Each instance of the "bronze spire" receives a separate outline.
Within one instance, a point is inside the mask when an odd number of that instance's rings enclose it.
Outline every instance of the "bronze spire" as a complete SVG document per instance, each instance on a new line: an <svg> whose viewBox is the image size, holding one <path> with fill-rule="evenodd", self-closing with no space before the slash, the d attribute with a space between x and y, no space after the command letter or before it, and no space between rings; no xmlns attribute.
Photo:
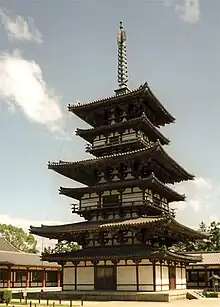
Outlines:
<svg viewBox="0 0 220 307"><path fill-rule="evenodd" d="M120 21L120 29L118 33L117 41L118 47L118 80L119 90L116 90L116 94L122 94L127 92L128 91L127 87L128 79L127 57L126 52L126 33L123 26L123 21Z"/></svg>

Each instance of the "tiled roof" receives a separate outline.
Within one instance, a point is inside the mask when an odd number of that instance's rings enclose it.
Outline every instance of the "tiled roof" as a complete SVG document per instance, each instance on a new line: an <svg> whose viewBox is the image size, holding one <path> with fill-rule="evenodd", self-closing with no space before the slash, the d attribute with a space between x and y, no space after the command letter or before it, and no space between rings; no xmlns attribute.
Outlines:
<svg viewBox="0 0 220 307"><path fill-rule="evenodd" d="M3 237L5 236L0 235L0 251L16 252L18 252L20 251L16 248Z"/></svg>
<svg viewBox="0 0 220 307"><path fill-rule="evenodd" d="M149 130L160 140L163 145L171 143L170 142L170 140L163 135L151 122L148 118L144 112L140 117L128 120L129 121L123 121L112 124L105 125L99 126L95 128L83 129L77 129L76 131L76 135L78 135L82 137L86 140L90 142L92 142L92 136L98 135L100 132L107 131L119 131L117 130L121 128L119 127L132 127L137 124L139 128L141 124L142 126L144 123L148 130Z"/></svg>
<svg viewBox="0 0 220 307"><path fill-rule="evenodd" d="M170 216L163 216L165 217L157 216L153 217L147 216L146 217L142 217L130 219L123 219L115 221L111 220L112 221L89 221L69 224L57 226L46 226L42 225L42 227L38 227L30 226L31 233L45 237L58 238L62 234L82 232L89 231L93 231L98 232L102 230L110 230L114 228L117 229L127 228L128 229L131 227L142 227L153 224L155 228L158 223L163 227L170 229L175 232L184 234L188 236L196 239L200 239L205 237L205 235L178 222Z"/></svg>
<svg viewBox="0 0 220 307"><path fill-rule="evenodd" d="M202 261L198 263L194 264L195 265L220 265L220 252L203 252L199 253L189 253L192 255L198 255L198 254L202 255Z"/></svg>
<svg viewBox="0 0 220 307"><path fill-rule="evenodd" d="M199 257L187 255L180 254L171 252L163 248L149 248L149 246L143 246L145 245L137 246L133 246L129 245L127 246L120 246L112 248L113 247L98 248L100 247L92 248L88 248L76 251L63 254L64 253L50 254L43 254L43 259L50 261L60 261L65 260L63 261L82 260L94 260L121 259L138 259L149 258L157 260L164 259L168 260L187 261L185 262L194 261L200 261Z"/></svg>
<svg viewBox="0 0 220 307"><path fill-rule="evenodd" d="M14 247L2 236L0 236L0 264L4 265L33 266L56 267L58 266L56 263L42 262L40 257L41 256L37 254L27 253L20 251Z"/></svg>
<svg viewBox="0 0 220 307"><path fill-rule="evenodd" d="M110 223L106 223L102 225L100 225L100 228L104 229L113 228L118 228L118 227L122 228L128 226L130 227L131 226L141 225L154 223L165 220L163 217L142 217L138 218L122 221L117 222L117 221Z"/></svg>
<svg viewBox="0 0 220 307"><path fill-rule="evenodd" d="M94 126L94 122L92 120L88 120L88 117L85 115L92 109L105 108L107 105L112 104L129 103L128 100L137 97L143 98L143 102L158 115L157 118L157 125L162 125L174 122L175 118L170 114L159 100L155 96L146 82L145 84L140 86L140 87L129 92L121 95L116 95L102 99L97 100L85 103L79 103L68 106L68 110L72 112L93 126Z"/></svg>
<svg viewBox="0 0 220 307"><path fill-rule="evenodd" d="M46 261L42 262L41 257L41 256L37 254L33 254L20 252L16 252L0 251L0 264L3 264L7 265L9 264L19 266L33 266L56 267L58 266L57 263L50 263Z"/></svg>
<svg viewBox="0 0 220 307"><path fill-rule="evenodd" d="M161 145L159 140L157 141L156 141L152 147L148 148L144 148L127 152L122 153L118 153L95 158L78 161L72 162L63 161L57 162L48 162L48 168L51 169L56 170L59 168L64 168L69 166L73 167L74 166L89 166L97 162L101 161L106 162L112 160L112 158L115 162L117 158L119 161L124 158L132 156L133 159L136 155L143 155L141 154L150 155L155 154L156 158L157 154L161 154L161 156L165 157L166 161L169 161L174 169L178 169L179 172L183 174L184 177L187 177L187 179L192 179L195 177L189 173L183 168L172 158L169 155L163 148Z"/></svg>
<svg viewBox="0 0 220 307"><path fill-rule="evenodd" d="M124 94L117 96L116 95L108 97L103 99L99 99L94 101L83 103L78 103L74 105L69 105L69 110L72 111L79 109L83 109L87 107L87 106L91 106L100 105L109 101L118 101L137 94L142 93L146 91L149 93L154 100L157 105L164 113L170 117L173 122L175 119L175 118L171 116L171 115L159 101L155 96L149 86L147 82L144 83L144 84L133 90Z"/></svg>
<svg viewBox="0 0 220 307"><path fill-rule="evenodd" d="M133 187L137 186L144 187L151 187L153 191L158 191L158 190L170 201L184 201L185 199L185 195L182 195L177 192L164 184L152 173L151 175L141 180L138 179L121 181L116 181L111 183L111 189ZM85 193L96 192L102 191L109 190L109 183L100 183L100 184L87 187L72 188L68 188L60 187L60 194L66 195L66 196L78 199L82 197Z"/></svg>

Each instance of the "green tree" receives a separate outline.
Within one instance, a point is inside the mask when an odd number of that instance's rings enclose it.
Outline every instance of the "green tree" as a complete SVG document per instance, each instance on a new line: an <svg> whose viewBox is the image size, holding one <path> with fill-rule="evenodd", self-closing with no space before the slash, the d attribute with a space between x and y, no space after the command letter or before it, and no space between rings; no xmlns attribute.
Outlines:
<svg viewBox="0 0 220 307"><path fill-rule="evenodd" d="M201 222L197 230L208 235L208 237L200 240L186 241L188 242L181 243L175 246L174 245L174 250L177 251L186 251L184 252L193 251L219 251L220 249L220 222L216 222L214 221L207 225L203 222Z"/></svg>
<svg viewBox="0 0 220 307"><path fill-rule="evenodd" d="M0 234L2 234L6 240L19 250L25 252L33 253L37 253L38 252L37 247L37 241L33 235L25 233L23 229L10 225L4 224L0 224Z"/></svg>
<svg viewBox="0 0 220 307"><path fill-rule="evenodd" d="M44 253L57 253L70 252L79 250L81 248L77 243L73 242L69 242L64 240L57 243L53 249L49 248L51 247L45 248L44 249Z"/></svg>

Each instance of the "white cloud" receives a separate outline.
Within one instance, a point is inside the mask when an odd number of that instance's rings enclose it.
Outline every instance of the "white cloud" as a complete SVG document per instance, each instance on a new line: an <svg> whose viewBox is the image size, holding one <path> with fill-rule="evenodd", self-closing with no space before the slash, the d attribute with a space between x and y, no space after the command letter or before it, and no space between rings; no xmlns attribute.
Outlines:
<svg viewBox="0 0 220 307"><path fill-rule="evenodd" d="M186 201L181 203L176 203L172 206L177 209L177 215L181 220L182 222L187 223L193 225L197 225L202 221L208 223L213 220L220 220L220 211L219 207L220 199L220 183L212 180L208 178L198 177L194 181L188 182L184 182L175 185L177 192L186 194Z"/></svg>
<svg viewBox="0 0 220 307"><path fill-rule="evenodd" d="M16 40L34 42L40 45L43 41L43 37L39 30L35 27L34 20L31 18L29 16L27 21L21 16L17 15L13 17L9 17L4 10L0 8L0 20L3 27L7 34L9 40Z"/></svg>
<svg viewBox="0 0 220 307"><path fill-rule="evenodd" d="M62 131L63 117L63 113L60 106L60 101L59 97L55 95L52 89L49 89L43 78L43 74L39 65L34 61L30 61L23 58L17 51L12 54L6 53L0 54L0 98L8 104L11 109L15 110L15 107L19 107L30 121L46 125L52 132Z"/></svg>
<svg viewBox="0 0 220 307"><path fill-rule="evenodd" d="M192 24L198 22L201 16L200 7L200 0L164 0L164 4L168 7L169 7L173 6L177 15L186 23Z"/></svg>

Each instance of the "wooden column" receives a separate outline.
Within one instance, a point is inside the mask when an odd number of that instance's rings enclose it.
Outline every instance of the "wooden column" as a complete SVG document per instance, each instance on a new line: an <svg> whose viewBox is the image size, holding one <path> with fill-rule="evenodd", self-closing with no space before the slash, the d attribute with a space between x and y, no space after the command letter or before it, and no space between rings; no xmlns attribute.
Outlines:
<svg viewBox="0 0 220 307"><path fill-rule="evenodd" d="M140 264L141 260L134 260L134 262L136 266L136 290L139 291L139 262Z"/></svg>
<svg viewBox="0 0 220 307"><path fill-rule="evenodd" d="M157 262L154 261L152 262L153 266L153 291L156 291L156 268L155 263Z"/></svg>
<svg viewBox="0 0 220 307"><path fill-rule="evenodd" d="M44 268L43 272L42 276L43 274L42 279L42 287L45 288L46 286L46 271Z"/></svg>
<svg viewBox="0 0 220 307"><path fill-rule="evenodd" d="M29 268L27 268L26 275L26 288L29 288L30 284L30 273Z"/></svg>
<svg viewBox="0 0 220 307"><path fill-rule="evenodd" d="M207 266L204 267L205 271L205 287L208 288L208 273Z"/></svg>
<svg viewBox="0 0 220 307"><path fill-rule="evenodd" d="M60 269L58 269L57 276L57 287L60 287L61 283L61 274Z"/></svg>
<svg viewBox="0 0 220 307"><path fill-rule="evenodd" d="M7 278L8 276L7 281L7 288L11 288L11 267L8 267L8 274Z"/></svg>

